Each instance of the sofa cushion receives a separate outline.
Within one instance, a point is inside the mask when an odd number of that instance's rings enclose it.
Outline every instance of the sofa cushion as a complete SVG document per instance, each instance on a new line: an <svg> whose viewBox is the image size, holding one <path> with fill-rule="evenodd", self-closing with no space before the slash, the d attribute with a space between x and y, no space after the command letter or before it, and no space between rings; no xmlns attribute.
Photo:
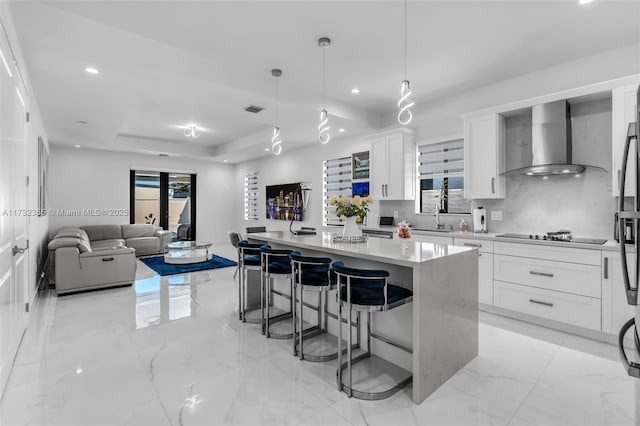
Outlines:
<svg viewBox="0 0 640 426"><path fill-rule="evenodd" d="M104 240L115 239L123 239L121 225L91 225L89 226L85 226L81 229L84 229L88 235L90 241Z"/></svg>
<svg viewBox="0 0 640 426"><path fill-rule="evenodd" d="M91 252L91 248L86 240L80 238L70 237L61 237L53 239L48 245L48 249L51 251L54 251L59 248L64 247L76 247L80 253Z"/></svg>
<svg viewBox="0 0 640 426"><path fill-rule="evenodd" d="M136 249L136 255L138 256L152 254L158 254L160 251L160 240L156 237L138 237L136 238L130 238L125 241L126 246L132 248Z"/></svg>
<svg viewBox="0 0 640 426"><path fill-rule="evenodd" d="M107 248L121 248L125 246L125 240L121 239L111 239L107 240L103 240L91 242L91 250L97 250Z"/></svg>
<svg viewBox="0 0 640 426"><path fill-rule="evenodd" d="M127 225L122 225L122 237L126 240L133 238L146 237L154 237L156 226L151 224L129 224Z"/></svg>
<svg viewBox="0 0 640 426"><path fill-rule="evenodd" d="M89 240L87 233L83 230L79 228L75 228L67 227L59 230L55 237L57 238L60 237L72 237L84 239Z"/></svg>

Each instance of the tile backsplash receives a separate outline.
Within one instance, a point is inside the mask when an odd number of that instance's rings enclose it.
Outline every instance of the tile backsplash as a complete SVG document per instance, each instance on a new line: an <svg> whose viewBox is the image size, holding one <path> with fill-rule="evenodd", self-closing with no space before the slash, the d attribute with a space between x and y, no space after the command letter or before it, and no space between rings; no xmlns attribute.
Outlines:
<svg viewBox="0 0 640 426"><path fill-rule="evenodd" d="M573 163L595 166L580 176L554 176L547 178L522 176L506 178L506 198L495 200L473 200L472 208L482 206L487 209L488 232L542 233L564 229L570 229L575 236L605 238L612 239L614 214L617 208L616 199L611 193L612 154L611 149L611 98L572 104ZM531 145L531 118L530 113L506 118L506 169L511 170L522 166L530 159ZM399 220L406 220L416 227L435 227L435 216L415 213L415 203L411 201L382 201L380 205L380 215L389 216L398 210ZM472 220L470 215L441 215L441 221L457 230L460 220L465 219L472 230ZM502 211L502 221L492 221L490 212L497 210Z"/></svg>

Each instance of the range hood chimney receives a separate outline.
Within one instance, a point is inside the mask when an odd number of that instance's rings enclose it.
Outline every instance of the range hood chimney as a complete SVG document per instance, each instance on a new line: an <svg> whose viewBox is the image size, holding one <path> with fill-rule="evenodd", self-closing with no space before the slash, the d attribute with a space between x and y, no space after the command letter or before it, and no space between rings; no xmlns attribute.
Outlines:
<svg viewBox="0 0 640 426"><path fill-rule="evenodd" d="M541 176L575 174L583 173L586 166L572 163L572 142L570 106L566 100L559 101L536 105L532 109L532 164L528 166L502 173L506 176L526 175L531 176Z"/></svg>

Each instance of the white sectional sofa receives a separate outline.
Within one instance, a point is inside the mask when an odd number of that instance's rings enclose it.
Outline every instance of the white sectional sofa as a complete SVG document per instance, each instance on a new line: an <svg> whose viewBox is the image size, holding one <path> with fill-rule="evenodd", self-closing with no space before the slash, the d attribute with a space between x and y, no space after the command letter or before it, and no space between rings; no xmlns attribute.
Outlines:
<svg viewBox="0 0 640 426"><path fill-rule="evenodd" d="M53 262L53 275L58 295L69 293L103 288L130 285L135 281L136 263L136 256L162 253L164 246L171 241L171 233L153 225L134 224L130 225L96 225L79 228L62 228L51 241L48 246Z"/></svg>

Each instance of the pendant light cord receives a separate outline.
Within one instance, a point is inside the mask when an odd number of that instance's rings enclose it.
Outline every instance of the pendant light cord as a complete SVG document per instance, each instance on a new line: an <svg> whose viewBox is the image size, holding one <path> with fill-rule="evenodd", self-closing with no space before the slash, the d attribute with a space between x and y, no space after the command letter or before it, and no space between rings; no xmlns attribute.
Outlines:
<svg viewBox="0 0 640 426"><path fill-rule="evenodd" d="M407 80L407 0L405 0L404 3L404 79Z"/></svg>
<svg viewBox="0 0 640 426"><path fill-rule="evenodd" d="M276 118L275 122L277 127L279 122L278 107L278 103L279 105L278 99L278 95L279 91L278 87L278 79L276 76L276 105L275 112Z"/></svg>
<svg viewBox="0 0 640 426"><path fill-rule="evenodd" d="M323 47L323 110L326 109L326 47L327 46Z"/></svg>

